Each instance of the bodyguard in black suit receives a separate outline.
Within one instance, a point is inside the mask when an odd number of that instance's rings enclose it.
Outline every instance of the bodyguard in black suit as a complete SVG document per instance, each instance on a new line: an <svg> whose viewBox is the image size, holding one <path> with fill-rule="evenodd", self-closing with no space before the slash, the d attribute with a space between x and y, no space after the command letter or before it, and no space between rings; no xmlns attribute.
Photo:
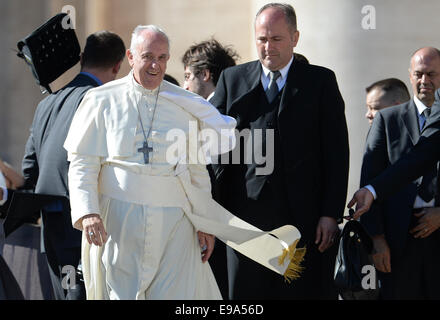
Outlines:
<svg viewBox="0 0 440 320"><path fill-rule="evenodd" d="M353 219L358 219L369 210L374 200L382 200L389 197L399 190L403 186L409 183L424 174L438 161L440 161L440 89L437 89L433 106L431 108L431 114L427 120L422 132L422 134L417 143L407 154L394 164L379 175L370 181L369 185L356 191L352 198L347 205L348 209L352 207L356 204L356 210L353 215ZM371 186L374 192L367 188Z"/></svg>
<svg viewBox="0 0 440 320"><path fill-rule="evenodd" d="M99 85L115 79L125 53L125 47L121 38L113 33L103 31L92 34L88 37L81 59L81 73L72 81L63 88L52 94L40 102L35 113L29 137L26 146L22 167L26 187L34 189L36 193L68 196L68 185L67 176L69 165L66 151L63 147L73 116L85 93L90 89ZM81 232L72 228L69 201L51 203L42 210L43 236L42 249L46 254L56 299L85 299L84 283L76 275L76 286L63 279L73 266L76 270L80 263L81 253Z"/></svg>
<svg viewBox="0 0 440 320"><path fill-rule="evenodd" d="M330 256L322 253L330 247L338 230L336 220L342 216L346 197L348 174L348 140L343 101L333 72L325 68L298 62L293 59L293 50L300 36L296 28L296 15L291 5L269 4L260 9L255 24L257 48L260 60L226 69L220 77L211 103L223 113L237 118L237 129L241 131L248 129L254 136L255 153L267 157L264 164L255 159L249 163L242 154L239 164L227 164L223 161L215 167L217 201L239 217L264 230L270 230L285 224L292 224L298 228L302 236L300 246L307 246L307 251L303 265L305 269L300 278L289 284L276 274L253 262L228 247L228 263L229 291L231 299L299 299L336 298L330 294L330 284L333 272L335 251ZM263 139L257 139L259 129L263 130ZM326 263L325 275L321 272ZM272 142L270 129L274 133Z"/></svg>
<svg viewBox="0 0 440 320"><path fill-rule="evenodd" d="M434 90L440 87L440 52L434 48L423 48L415 52L411 60L410 78L415 97L408 103L380 111L370 130L362 170L361 185L371 184L379 201L375 202L367 214L362 216L361 220L375 240L375 253L373 257L377 269L387 272L381 275L383 284L382 289L385 299L440 299L440 276L437 272L440 268L440 259L438 253L440 249L440 216L438 182L438 144L425 143L433 138L419 137L417 129L423 128L423 136L439 125L439 104L434 102ZM349 205L356 201L360 201L360 205L366 201L362 193L368 195L369 191L361 188ZM430 110L431 114L424 125L423 109ZM388 167L385 173L378 175ZM411 183L411 179L418 179ZM412 146L417 142L416 148Z"/></svg>

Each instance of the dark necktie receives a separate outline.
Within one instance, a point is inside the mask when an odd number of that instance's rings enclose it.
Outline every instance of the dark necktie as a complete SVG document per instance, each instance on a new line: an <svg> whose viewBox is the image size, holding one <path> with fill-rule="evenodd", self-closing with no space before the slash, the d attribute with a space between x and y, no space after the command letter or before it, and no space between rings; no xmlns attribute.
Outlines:
<svg viewBox="0 0 440 320"><path fill-rule="evenodd" d="M430 115L431 111L431 109L430 108L426 108L422 113L423 116L421 124L420 131L422 131L426 123L426 122Z"/></svg>
<svg viewBox="0 0 440 320"><path fill-rule="evenodd" d="M281 76L281 73L278 71L271 71L269 72L270 78L270 82L266 91L266 95L268 99L269 103L273 103L272 102L278 94L279 90L276 80Z"/></svg>
<svg viewBox="0 0 440 320"><path fill-rule="evenodd" d="M420 184L418 193L421 198L426 202L427 202L431 201L434 197L436 193L437 179L437 164L431 168L431 170L424 175L421 184ZM421 130L421 132L424 126L425 126L426 122L430 115L430 108L426 108L423 112L425 119L422 123Z"/></svg>

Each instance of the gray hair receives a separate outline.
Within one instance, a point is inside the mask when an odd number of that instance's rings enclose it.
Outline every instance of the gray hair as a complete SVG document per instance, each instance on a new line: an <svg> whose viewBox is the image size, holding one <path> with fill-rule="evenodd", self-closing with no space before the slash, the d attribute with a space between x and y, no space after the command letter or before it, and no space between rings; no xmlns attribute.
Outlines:
<svg viewBox="0 0 440 320"><path fill-rule="evenodd" d="M168 37L164 31L159 27L155 25L138 25L134 30L132 33L130 48L130 51L134 54L136 51L136 46L141 42L143 38L141 37L140 36L141 32L145 30L149 30L160 34L164 36L167 41L168 45L169 48L170 46L170 41Z"/></svg>

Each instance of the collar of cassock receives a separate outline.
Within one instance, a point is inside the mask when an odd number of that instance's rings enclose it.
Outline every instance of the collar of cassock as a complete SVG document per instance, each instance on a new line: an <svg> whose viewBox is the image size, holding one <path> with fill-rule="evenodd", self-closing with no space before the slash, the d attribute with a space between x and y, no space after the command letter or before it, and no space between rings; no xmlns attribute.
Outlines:
<svg viewBox="0 0 440 320"><path fill-rule="evenodd" d="M158 91L161 86L158 87L152 90L148 89L144 87L136 81L134 77L133 70L131 70L129 75L132 80L132 82L134 90L142 94L143 95L156 95Z"/></svg>

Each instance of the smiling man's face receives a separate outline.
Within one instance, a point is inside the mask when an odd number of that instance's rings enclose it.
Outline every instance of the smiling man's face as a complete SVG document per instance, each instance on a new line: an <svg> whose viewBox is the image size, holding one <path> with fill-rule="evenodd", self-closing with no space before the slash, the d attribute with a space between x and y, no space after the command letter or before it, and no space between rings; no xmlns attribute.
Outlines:
<svg viewBox="0 0 440 320"><path fill-rule="evenodd" d="M139 35L142 39L135 47L135 52L127 51L127 55L130 66L132 67L135 80L145 88L152 90L158 87L162 81L166 71L167 63L169 59L169 47L167 39L161 34L151 30L144 30Z"/></svg>

